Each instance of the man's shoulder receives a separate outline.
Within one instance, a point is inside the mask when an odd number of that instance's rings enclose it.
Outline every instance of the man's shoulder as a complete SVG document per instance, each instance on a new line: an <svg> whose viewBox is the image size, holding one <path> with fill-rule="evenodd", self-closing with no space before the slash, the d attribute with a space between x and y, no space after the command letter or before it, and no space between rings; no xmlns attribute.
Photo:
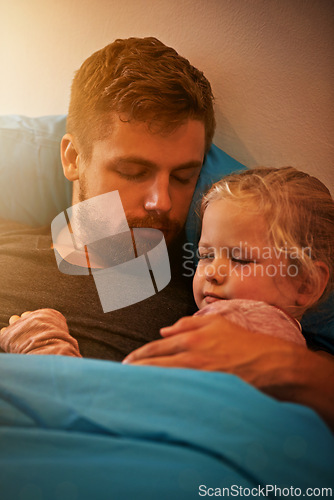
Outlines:
<svg viewBox="0 0 334 500"><path fill-rule="evenodd" d="M24 233L39 234L44 233L50 230L50 226L35 226L24 224L20 222L9 219L5 219L0 217L0 234L7 233L20 233L20 232Z"/></svg>
<svg viewBox="0 0 334 500"><path fill-rule="evenodd" d="M10 243L20 245L23 240L28 240L35 239L42 236L50 236L50 226L39 226L37 227L28 225L15 221L7 219L0 218L0 244L6 244Z"/></svg>

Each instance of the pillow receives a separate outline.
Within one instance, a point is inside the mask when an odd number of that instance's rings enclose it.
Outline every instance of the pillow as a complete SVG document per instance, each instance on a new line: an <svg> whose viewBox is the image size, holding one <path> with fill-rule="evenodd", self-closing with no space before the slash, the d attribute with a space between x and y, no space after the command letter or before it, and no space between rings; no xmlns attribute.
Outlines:
<svg viewBox="0 0 334 500"><path fill-rule="evenodd" d="M55 216L71 204L71 183L64 177L60 157L60 141L65 132L66 116L49 116L38 118L31 118L20 116L9 115L0 117L0 183L1 187L0 210L0 217L16 220L23 223L37 226L50 223Z"/></svg>
<svg viewBox="0 0 334 500"><path fill-rule="evenodd" d="M49 224L56 215L71 205L72 185L63 175L59 149L61 139L65 132L66 124L66 115L60 115L32 118L15 115L0 116L0 183L1 187L0 208L0 217L16 220L23 223L37 226ZM200 222L197 214L200 200L203 193L215 182L225 175L245 167L213 144L206 156L193 198L186 224L186 237L191 251L194 255L199 238ZM334 293L317 312L306 314L303 320L303 326L306 331L317 332L315 342L325 349L334 353Z"/></svg>
<svg viewBox="0 0 334 500"><path fill-rule="evenodd" d="M186 224L186 237L189 243L193 245L194 252L197 248L200 234L200 222L199 213L200 203L202 196L209 188L213 183L219 181L222 177L235 171L245 169L243 165L228 155L216 146L212 145L206 157L197 183Z"/></svg>

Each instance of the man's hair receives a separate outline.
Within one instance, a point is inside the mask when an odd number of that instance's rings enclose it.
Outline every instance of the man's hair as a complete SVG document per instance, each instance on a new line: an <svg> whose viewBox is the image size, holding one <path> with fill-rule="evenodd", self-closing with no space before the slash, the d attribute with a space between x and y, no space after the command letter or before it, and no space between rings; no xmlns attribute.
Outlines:
<svg viewBox="0 0 334 500"><path fill-rule="evenodd" d="M260 167L225 176L221 181L214 184L203 198L201 208L202 218L208 205L214 201L223 199L236 200L245 212L263 216L267 224L269 240L277 250L284 249L291 250L291 259L298 268L301 275L306 277L311 286L317 286L319 276L315 262L322 261L328 266L330 275L328 283L321 298L323 301L334 288L334 202L329 191L323 183L318 179L292 167L275 168Z"/></svg>
<svg viewBox="0 0 334 500"><path fill-rule="evenodd" d="M154 37L140 38L118 39L104 48L96 52L87 59L76 73L73 81L67 123L67 131L76 137L85 155L89 158L94 140L105 138L111 132L110 113L115 112L122 121L135 121L146 122L152 132L170 133L190 118L203 122L205 127L205 148L207 152L211 145L215 127L215 120L213 106L213 96L210 84L202 72L191 65L188 60L182 57L172 48L168 47Z"/></svg>

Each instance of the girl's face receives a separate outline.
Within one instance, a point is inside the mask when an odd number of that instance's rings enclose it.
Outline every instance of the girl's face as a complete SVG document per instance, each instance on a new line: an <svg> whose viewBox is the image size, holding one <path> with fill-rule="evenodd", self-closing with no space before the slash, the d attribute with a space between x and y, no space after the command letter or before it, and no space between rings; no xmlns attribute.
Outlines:
<svg viewBox="0 0 334 500"><path fill-rule="evenodd" d="M194 298L199 309L217 300L242 299L249 299L262 301L281 308L291 315L297 318L301 317L301 309L298 305L298 290L300 283L297 266L291 263L284 252L274 248L269 242L267 225L263 217L244 208L237 201L226 199L210 202L204 214L201 238L199 244L199 261L193 283Z"/></svg>

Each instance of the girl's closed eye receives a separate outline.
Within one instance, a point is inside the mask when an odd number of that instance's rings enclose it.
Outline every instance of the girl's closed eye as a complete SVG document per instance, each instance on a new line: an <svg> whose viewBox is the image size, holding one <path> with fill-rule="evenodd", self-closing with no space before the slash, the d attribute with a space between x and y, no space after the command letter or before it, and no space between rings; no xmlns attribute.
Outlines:
<svg viewBox="0 0 334 500"><path fill-rule="evenodd" d="M239 258L240 257L231 257L231 261L236 264L243 265L247 265L252 263L256 263L256 261L255 260Z"/></svg>
<svg viewBox="0 0 334 500"><path fill-rule="evenodd" d="M200 253L198 257L198 259L202 261L207 260L213 260L214 258L214 254L210 253L204 254L206 253Z"/></svg>

